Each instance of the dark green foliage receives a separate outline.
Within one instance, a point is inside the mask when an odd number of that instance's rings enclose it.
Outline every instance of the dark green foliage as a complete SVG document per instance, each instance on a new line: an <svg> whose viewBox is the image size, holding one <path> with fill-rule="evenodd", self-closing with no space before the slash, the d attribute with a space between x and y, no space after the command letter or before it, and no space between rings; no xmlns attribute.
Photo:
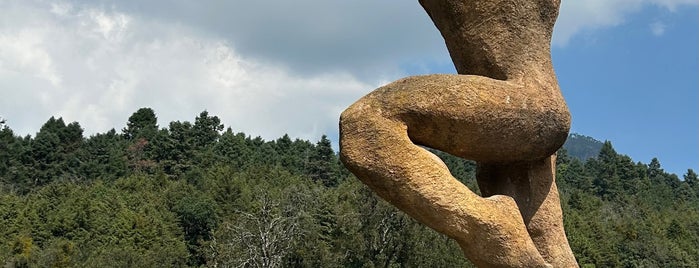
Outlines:
<svg viewBox="0 0 699 268"><path fill-rule="evenodd" d="M190 258L188 264L195 266L201 265L205 263L205 257L202 251L201 245L203 241L207 241L211 239L211 231L215 229L218 221L216 210L217 205L212 199L202 192L197 190L192 185L178 181L172 184L166 193L170 209L177 218L177 221L184 233L184 238L190 254Z"/></svg>
<svg viewBox="0 0 699 268"><path fill-rule="evenodd" d="M108 181L112 181L124 176L127 174L129 169L134 170L141 170L145 168L143 161L147 161L143 155L143 148L136 149L134 144L127 146L128 142L113 129L103 134L96 134L85 141L82 149L78 153L78 158L81 163L80 168L80 173L82 178L91 179L102 179Z"/></svg>
<svg viewBox="0 0 699 268"><path fill-rule="evenodd" d="M201 112L199 116L195 118L195 122L193 127L191 135L195 138L193 142L196 149L202 150L203 149L213 145L219 139L220 133L224 127L220 120L217 116L209 116L207 111L203 111L205 112Z"/></svg>
<svg viewBox="0 0 699 268"><path fill-rule="evenodd" d="M133 114L128 118L127 126L122 131L125 138L131 140L139 138L144 138L149 141L156 133L158 129L157 122L157 118L155 112L150 108L141 108Z"/></svg>
<svg viewBox="0 0 699 268"><path fill-rule="evenodd" d="M236 167L243 167L249 163L251 152L246 143L246 137L244 133L234 133L229 127L221 136L218 143L213 148L215 154L223 164L224 164Z"/></svg>
<svg viewBox="0 0 699 268"><path fill-rule="evenodd" d="M0 164L0 172L4 170L5 174L0 173L5 180L13 183L9 187L20 192L25 192L34 187L43 185L55 180L67 180L74 181L82 179L80 172L81 163L79 156L84 140L82 134L83 130L78 123L74 122L66 125L62 118L51 117L41 128L34 139L28 138L22 139L18 137L10 138L11 132L7 127L3 131L3 143L0 147L5 147L11 152L10 159L0 160L5 163L12 162L13 165L2 168L3 164Z"/></svg>
<svg viewBox="0 0 699 268"><path fill-rule="evenodd" d="M151 185L145 186L140 177L121 178L116 185L107 185L99 181L84 185L68 182L53 182L26 196L3 194L0 206L0 223L3 227L0 234L7 243L0 244L0 260L11 267L26 263L32 267L46 267L101 266L108 264L113 267L182 266L188 256L180 229L173 214L164 206L164 200L156 195L158 188Z"/></svg>
<svg viewBox="0 0 699 268"><path fill-rule="evenodd" d="M4 122L0 123L0 227L0 263L5 267L238 267L472 267L453 241L420 224L380 199L342 167L326 135L316 142L293 139L286 135L270 141L225 129L218 117L202 112L191 122L172 121L167 128L158 129L157 118L153 109L142 108L131 116L121 134L114 130L84 138L79 123L66 124L61 118L50 118L35 137L17 137ZM616 152L610 142L600 143L591 138L573 134L568 141L583 141L558 152L557 178L569 241L582 267L699 267L699 182L697 174L690 168L681 181L676 175L666 173L657 158L646 166ZM475 163L433 150L449 168L454 177L476 192Z"/></svg>
<svg viewBox="0 0 699 268"><path fill-rule="evenodd" d="M696 197L699 199L699 178L697 174L691 169L688 169L687 173L683 176L685 184L687 185L689 189L694 195Z"/></svg>
<svg viewBox="0 0 699 268"><path fill-rule="evenodd" d="M310 177L315 181L319 181L324 185L328 187L333 187L339 184L338 178L336 177L337 169L337 158L331 146L331 142L327 138L327 136L323 135L316 145L314 150L310 156L309 163L310 168L309 173Z"/></svg>
<svg viewBox="0 0 699 268"><path fill-rule="evenodd" d="M598 267L692 267L699 264L698 252L696 246L699 240L699 198L691 192L690 180L680 181L676 175L663 172L659 160L653 159L649 165L634 162L627 156L618 154L613 148L610 142L605 142L598 156L590 159L582 166L576 158L558 165L558 183L561 189L565 223L570 243L581 266L594 265Z"/></svg>
<svg viewBox="0 0 699 268"><path fill-rule="evenodd" d="M17 166L17 160L15 156L19 154L18 142L22 141L15 137L13 131L9 127L2 125L4 126L0 126L0 179L5 182L9 182L7 177L11 167Z"/></svg>

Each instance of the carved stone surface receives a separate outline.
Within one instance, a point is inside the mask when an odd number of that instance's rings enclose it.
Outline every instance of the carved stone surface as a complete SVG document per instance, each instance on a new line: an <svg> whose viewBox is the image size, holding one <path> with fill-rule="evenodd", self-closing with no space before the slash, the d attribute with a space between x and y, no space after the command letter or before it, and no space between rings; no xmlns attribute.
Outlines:
<svg viewBox="0 0 699 268"><path fill-rule="evenodd" d="M578 267L563 230L562 215L555 180L555 152L566 139L570 124L570 115L557 83L550 57L550 41L560 2L555 0L419 0L421 4L444 37L448 49L459 74L416 76L402 79L380 88L363 97L342 113L340 120L340 152L343 163L361 180L380 196L422 223L456 240L467 258L480 267ZM431 147L478 163L477 178L483 197L477 195L455 179L441 160L420 146Z"/></svg>

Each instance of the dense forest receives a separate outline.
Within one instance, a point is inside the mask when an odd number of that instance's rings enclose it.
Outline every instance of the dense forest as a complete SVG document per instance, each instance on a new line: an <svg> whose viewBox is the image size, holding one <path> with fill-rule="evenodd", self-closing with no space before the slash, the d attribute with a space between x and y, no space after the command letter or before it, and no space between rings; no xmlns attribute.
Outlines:
<svg viewBox="0 0 699 268"><path fill-rule="evenodd" d="M0 122L0 254L0 263L5 267L418 267L471 267L454 242L413 220L378 198L345 169L325 136L315 143L285 136L269 141L224 128L218 117L202 112L191 122L172 121L167 127L160 127L153 109L143 108L131 115L122 131L113 130L85 137L79 122L66 123L60 118L50 118L33 137L15 135L8 123ZM604 142L594 157L579 156L559 150L557 172L565 225L571 246L582 267L699 267L699 180L695 171L689 170L681 179L664 171L656 158L646 165L615 151L610 142ZM456 177L476 192L474 163L436 151Z"/></svg>

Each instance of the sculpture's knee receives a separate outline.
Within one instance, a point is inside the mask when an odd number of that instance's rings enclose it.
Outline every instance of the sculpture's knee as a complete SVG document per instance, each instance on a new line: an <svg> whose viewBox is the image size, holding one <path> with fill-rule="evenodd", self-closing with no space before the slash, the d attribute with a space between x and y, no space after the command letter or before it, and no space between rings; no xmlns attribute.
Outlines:
<svg viewBox="0 0 699 268"><path fill-rule="evenodd" d="M366 163L361 163L363 158L366 158L361 155L362 147L366 146L366 144L362 144L361 138L357 133L360 127L359 125L365 117L364 112L358 109L356 103L343 111L340 117L339 127L340 129L340 142L339 140L340 150L339 154L341 162L352 171L356 170L358 167L366 165Z"/></svg>
<svg viewBox="0 0 699 268"><path fill-rule="evenodd" d="M383 174L385 162L390 160L387 154L390 148L386 148L386 140L392 140L399 135L396 131L397 123L385 118L380 111L373 106L367 103L367 99L362 99L345 110L340 117L340 159L345 166L362 180L384 175Z"/></svg>

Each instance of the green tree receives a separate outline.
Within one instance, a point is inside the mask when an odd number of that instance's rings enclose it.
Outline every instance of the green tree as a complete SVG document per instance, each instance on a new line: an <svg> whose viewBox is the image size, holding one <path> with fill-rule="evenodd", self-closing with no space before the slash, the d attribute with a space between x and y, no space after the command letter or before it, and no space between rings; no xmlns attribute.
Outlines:
<svg viewBox="0 0 699 268"><path fill-rule="evenodd" d="M150 108L140 108L128 118L127 125L122 131L124 135L127 139L146 138L146 140L150 140L156 133L158 129L156 113Z"/></svg>
<svg viewBox="0 0 699 268"><path fill-rule="evenodd" d="M201 194L192 194L190 191L190 194L185 195L174 201L174 205L171 209L177 217L178 221L184 232L184 237L191 255L189 265L198 266L205 264L205 256L201 247L203 242L211 239L211 231L215 229L218 221L215 208L216 204L209 198Z"/></svg>
<svg viewBox="0 0 699 268"><path fill-rule="evenodd" d="M251 158L251 151L246 142L246 137L244 133L234 133L230 127L221 136L218 141L214 146L214 150L215 154L224 164L233 166L237 169L241 169L247 165L248 165Z"/></svg>
<svg viewBox="0 0 699 268"><path fill-rule="evenodd" d="M686 174L683 177L685 182L693 189L699 194L699 178L695 172L694 173L693 169L688 169Z"/></svg>
<svg viewBox="0 0 699 268"><path fill-rule="evenodd" d="M82 129L78 123L74 122L66 125L62 118L57 118L51 117L40 129L35 138L31 143L30 161L34 170L31 176L33 181L31 184L35 186L42 185L56 179L77 179L78 175L79 163L77 156L78 151L83 143Z"/></svg>
<svg viewBox="0 0 699 268"><path fill-rule="evenodd" d="M216 116L209 116L208 111L202 111L199 116L195 118L195 122L192 128L192 133L194 141L193 140L194 146L200 150L213 144L217 141L224 126L220 121L220 119Z"/></svg>
<svg viewBox="0 0 699 268"><path fill-rule="evenodd" d="M321 138L316 145L315 149L310 158L310 167L309 174L312 179L321 183L327 187L333 187L339 185L339 180L335 175L337 171L337 157L332 149L330 140L324 134Z"/></svg>
<svg viewBox="0 0 699 268"><path fill-rule="evenodd" d="M271 166L276 165L279 161L279 156L275 148L276 146L273 141L268 142L263 139L259 135L253 139L249 138L251 137L246 138L246 144L250 151L250 156L249 163L245 166Z"/></svg>
<svg viewBox="0 0 699 268"><path fill-rule="evenodd" d="M593 180L593 186L597 195L606 199L611 199L619 197L622 190L620 178L618 174L618 161L619 156L612 146L611 142L605 141L604 145L603 145L597 158L597 163L595 171L595 176Z"/></svg>
<svg viewBox="0 0 699 268"><path fill-rule="evenodd" d="M6 181L5 177L9 170L12 164L11 162L17 153L14 148L17 141L12 130L8 127L0 124L0 181ZM4 124L4 121L0 121L1 122Z"/></svg>
<svg viewBox="0 0 699 268"><path fill-rule="evenodd" d="M174 178L180 177L187 173L192 167L195 155L194 140L192 135L192 129L193 125L187 121L182 122L178 121L174 121L169 124L169 128L159 131L151 144L153 159L158 163L165 173Z"/></svg>
<svg viewBox="0 0 699 268"><path fill-rule="evenodd" d="M122 136L117 134L116 130L112 129L105 133L99 133L86 140L83 147L78 156L81 164L80 169L81 176L89 180L102 179L108 181L113 181L119 178L127 175L128 165L134 166L138 164L134 162L133 156L128 154L129 150L126 146L127 142Z"/></svg>
<svg viewBox="0 0 699 268"><path fill-rule="evenodd" d="M585 168L585 166L580 160L576 159L572 159L569 163L558 166L559 171L557 171L556 177L557 181L565 182L560 186L565 186L560 189L560 191L565 191L569 189L564 187L566 186L587 193L593 193L593 179L588 173Z"/></svg>
<svg viewBox="0 0 699 268"><path fill-rule="evenodd" d="M279 164L284 168L291 171L296 174L300 174L304 170L302 154L300 154L296 151L294 147L294 143L288 135L289 134L284 134L283 136L275 141L275 149L279 158Z"/></svg>
<svg viewBox="0 0 699 268"><path fill-rule="evenodd" d="M661 165L658 159L657 158L653 158L649 164L648 167L648 177L652 178L656 178L663 173L664 173L664 171L661 167Z"/></svg>

